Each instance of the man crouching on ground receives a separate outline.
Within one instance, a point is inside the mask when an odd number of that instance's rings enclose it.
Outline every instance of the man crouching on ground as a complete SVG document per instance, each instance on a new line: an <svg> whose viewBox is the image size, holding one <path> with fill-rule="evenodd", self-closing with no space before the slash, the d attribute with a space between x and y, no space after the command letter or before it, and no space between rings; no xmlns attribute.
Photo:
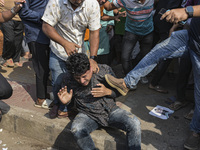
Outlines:
<svg viewBox="0 0 200 150"><path fill-rule="evenodd" d="M67 60L67 66L70 74L63 77L63 88L58 92L58 96L60 100L63 104L68 104L73 100L79 113L78 114L73 121L72 125L71 130L79 147L83 150L92 150L96 149L93 141L90 135L91 132L102 126L106 126L113 127L126 131L127 141L127 149L132 150L141 150L141 134L140 123L138 119L130 113L116 106L115 99L119 94L116 90L111 88L106 82L104 78L105 74L110 74L114 75L113 71L109 66L105 65L98 65L99 69L99 73L93 73L92 69L90 65L89 60L85 54L81 53L76 53L76 54L69 56Z"/></svg>

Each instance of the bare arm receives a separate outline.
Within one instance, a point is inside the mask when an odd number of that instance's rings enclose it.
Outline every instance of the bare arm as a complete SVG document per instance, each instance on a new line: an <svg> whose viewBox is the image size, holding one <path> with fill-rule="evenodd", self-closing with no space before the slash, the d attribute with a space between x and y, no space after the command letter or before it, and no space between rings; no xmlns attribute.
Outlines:
<svg viewBox="0 0 200 150"><path fill-rule="evenodd" d="M97 56L97 52L99 47L99 30L94 30L96 31L90 31L90 40L89 38L90 44L90 56ZM98 67L97 62L92 59L90 59L90 63L92 67L93 71L94 72L98 72L99 68Z"/></svg>
<svg viewBox="0 0 200 150"><path fill-rule="evenodd" d="M177 9L173 9L169 11L168 11L162 15L161 20L165 18L166 18L166 21L173 23L177 23L181 21L186 20L188 19L188 15L185 10L185 8L179 8ZM195 5L197 6L193 6L194 11L193 16L194 17L200 17L200 5Z"/></svg>
<svg viewBox="0 0 200 150"><path fill-rule="evenodd" d="M104 4L104 8L108 11L113 10L118 8L112 3L114 2L110 2L108 1Z"/></svg>
<svg viewBox="0 0 200 150"><path fill-rule="evenodd" d="M21 8L22 7L22 3L26 2L24 1L26 0L16 0L15 2L15 6L13 8L14 12L16 12L14 13L11 12L11 10L5 11L4 10L1 14L0 12L0 22L2 23L8 21L14 17L16 15L14 14L18 12Z"/></svg>
<svg viewBox="0 0 200 150"><path fill-rule="evenodd" d="M77 52L77 48L80 48L80 46L74 43L68 41L58 34L54 27L53 27L47 23L45 22L43 22L42 29L45 34L52 40L58 43L63 46L68 56L72 55L72 54Z"/></svg>

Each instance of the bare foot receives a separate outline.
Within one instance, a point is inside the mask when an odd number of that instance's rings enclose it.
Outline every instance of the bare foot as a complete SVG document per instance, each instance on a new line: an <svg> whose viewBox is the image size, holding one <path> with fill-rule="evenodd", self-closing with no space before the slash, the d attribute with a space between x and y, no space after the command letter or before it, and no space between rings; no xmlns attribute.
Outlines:
<svg viewBox="0 0 200 150"><path fill-rule="evenodd" d="M57 94L60 100L63 104L67 104L70 103L73 93L73 92L72 88L68 94L67 87L66 85L64 88L60 89L58 93Z"/></svg>

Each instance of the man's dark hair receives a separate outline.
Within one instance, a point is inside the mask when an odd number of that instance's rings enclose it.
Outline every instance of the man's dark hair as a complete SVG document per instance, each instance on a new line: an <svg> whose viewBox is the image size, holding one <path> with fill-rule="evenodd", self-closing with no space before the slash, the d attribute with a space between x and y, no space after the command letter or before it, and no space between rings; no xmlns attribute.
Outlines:
<svg viewBox="0 0 200 150"><path fill-rule="evenodd" d="M67 68L69 72L76 76L79 76L85 73L90 69L90 63L88 58L86 54L80 53L75 53L77 54L70 55L67 60L66 62Z"/></svg>

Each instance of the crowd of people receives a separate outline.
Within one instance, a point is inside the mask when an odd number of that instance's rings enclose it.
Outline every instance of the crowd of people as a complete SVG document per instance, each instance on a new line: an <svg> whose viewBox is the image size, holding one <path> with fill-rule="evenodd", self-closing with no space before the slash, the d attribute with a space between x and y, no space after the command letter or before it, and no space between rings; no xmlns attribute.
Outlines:
<svg viewBox="0 0 200 150"><path fill-rule="evenodd" d="M169 92L164 88L159 83L173 58L180 58L177 88L177 97L175 102L170 105L170 109L177 110L185 106L187 102L185 95L187 83L192 69L194 80L194 98L195 104L190 126L191 134L185 142L184 147L188 149L197 149L200 141L200 28L200 0L92 0L7 0L9 1L0 0L0 4L3 10L0 14L1 29L4 35L3 56L5 62L1 65L4 67L22 67L23 65L20 61L23 51L22 43L24 38L32 55L32 62L36 77L36 94L35 107L42 107L49 97L47 90L47 82L51 73L51 81L54 100L50 106L49 119L69 117L75 109L77 113L71 127L71 131L79 147L84 150L89 149L94 150L95 146L90 133L100 127L108 126L124 130L127 137L127 149L141 149L141 136L140 121L132 114L118 107L115 102L115 98L121 95L125 96L129 90L135 89L140 79L144 83L148 83L147 75L158 65L152 80L149 84L149 88L158 92L165 93ZM0 73L0 100L9 98L12 94L12 88L6 79ZM113 55L115 55L115 61L122 64L123 72L125 76L123 79L118 79L115 75L110 66L113 61ZM3 108L0 108L0 119L3 112ZM139 44L139 49L134 47Z"/></svg>

